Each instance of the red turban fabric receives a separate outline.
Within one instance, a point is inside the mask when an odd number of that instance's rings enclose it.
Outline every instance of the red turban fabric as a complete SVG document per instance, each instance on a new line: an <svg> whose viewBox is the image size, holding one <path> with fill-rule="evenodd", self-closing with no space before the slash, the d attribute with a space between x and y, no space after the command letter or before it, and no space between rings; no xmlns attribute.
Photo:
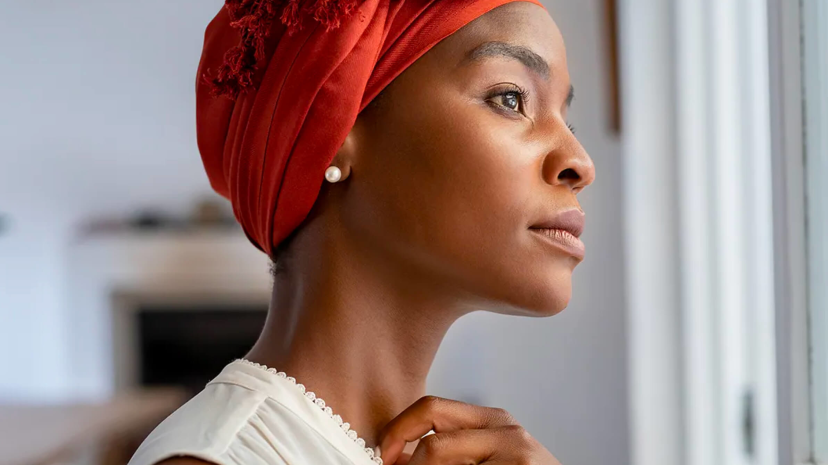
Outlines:
<svg viewBox="0 0 828 465"><path fill-rule="evenodd" d="M207 28L196 88L198 145L212 188L232 202L235 215L250 240L268 255L306 218L316 199L327 169L360 113L391 81L438 42L495 7L515 1L528 1L543 6L538 0L229 0Z"/></svg>

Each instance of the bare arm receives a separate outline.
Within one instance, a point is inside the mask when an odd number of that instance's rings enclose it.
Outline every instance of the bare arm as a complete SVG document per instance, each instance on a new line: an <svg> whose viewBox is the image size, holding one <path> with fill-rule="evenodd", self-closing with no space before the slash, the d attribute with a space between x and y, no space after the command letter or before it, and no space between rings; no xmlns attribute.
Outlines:
<svg viewBox="0 0 828 465"><path fill-rule="evenodd" d="M208 462L198 459L190 457L177 457L162 461L155 465L216 465Z"/></svg>

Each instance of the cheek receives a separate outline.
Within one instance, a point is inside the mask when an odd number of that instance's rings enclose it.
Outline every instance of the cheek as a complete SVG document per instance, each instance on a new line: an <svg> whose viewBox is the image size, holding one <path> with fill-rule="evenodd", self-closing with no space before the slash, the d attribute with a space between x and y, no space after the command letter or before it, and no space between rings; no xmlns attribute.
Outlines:
<svg viewBox="0 0 828 465"><path fill-rule="evenodd" d="M527 229L541 197L540 159L528 144L519 142L518 124L484 108L462 103L451 105L420 106L421 111L405 113L384 125L366 163L356 174L360 179L354 186L360 207L367 214L355 221L372 244L425 267L425 272L442 280L448 279L486 300L517 308L530 308L550 314L562 309L568 299L571 268L538 255L539 249Z"/></svg>
<svg viewBox="0 0 828 465"><path fill-rule="evenodd" d="M406 120L395 126L394 134L386 140L382 172L386 172L386 180L381 187L385 193L382 209L391 212L403 228L398 232L410 245L441 249L439 253L459 263L489 243L493 245L521 229L525 221L523 209L530 195L529 187L534 170L531 158L503 136L503 129L484 125L479 114L443 108L431 108L419 115L407 114Z"/></svg>

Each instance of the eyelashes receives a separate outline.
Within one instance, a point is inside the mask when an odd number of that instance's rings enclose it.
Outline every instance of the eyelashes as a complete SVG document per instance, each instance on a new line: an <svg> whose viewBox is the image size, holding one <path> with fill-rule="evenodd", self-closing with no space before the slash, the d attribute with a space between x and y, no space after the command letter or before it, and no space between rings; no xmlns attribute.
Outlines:
<svg viewBox="0 0 828 465"><path fill-rule="evenodd" d="M506 109L506 111L520 114L526 117L526 106L529 101L530 95L528 90L515 84L510 83L505 87L497 89L490 92L486 99L489 102L498 107ZM567 122L567 127L574 135L576 131L575 127L571 124Z"/></svg>

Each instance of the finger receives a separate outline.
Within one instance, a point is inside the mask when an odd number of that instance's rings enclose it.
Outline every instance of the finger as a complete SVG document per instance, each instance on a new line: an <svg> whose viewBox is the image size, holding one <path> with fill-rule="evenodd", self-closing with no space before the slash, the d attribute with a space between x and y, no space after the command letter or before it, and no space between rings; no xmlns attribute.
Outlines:
<svg viewBox="0 0 828 465"><path fill-rule="evenodd" d="M437 433L442 433L463 430L485 429L513 425L517 425L515 419L503 409L482 407L432 396L427 396L417 401L394 419L380 432L379 438L381 446L382 459L393 465L398 458L407 442L416 440L432 430Z"/></svg>
<svg viewBox="0 0 828 465"><path fill-rule="evenodd" d="M462 430L446 433L439 433L422 439L412 455L408 465L449 465L462 464L505 463L511 464L518 463L557 464L557 461L541 460L541 453L542 448L521 426L507 426L495 428L468 430Z"/></svg>

